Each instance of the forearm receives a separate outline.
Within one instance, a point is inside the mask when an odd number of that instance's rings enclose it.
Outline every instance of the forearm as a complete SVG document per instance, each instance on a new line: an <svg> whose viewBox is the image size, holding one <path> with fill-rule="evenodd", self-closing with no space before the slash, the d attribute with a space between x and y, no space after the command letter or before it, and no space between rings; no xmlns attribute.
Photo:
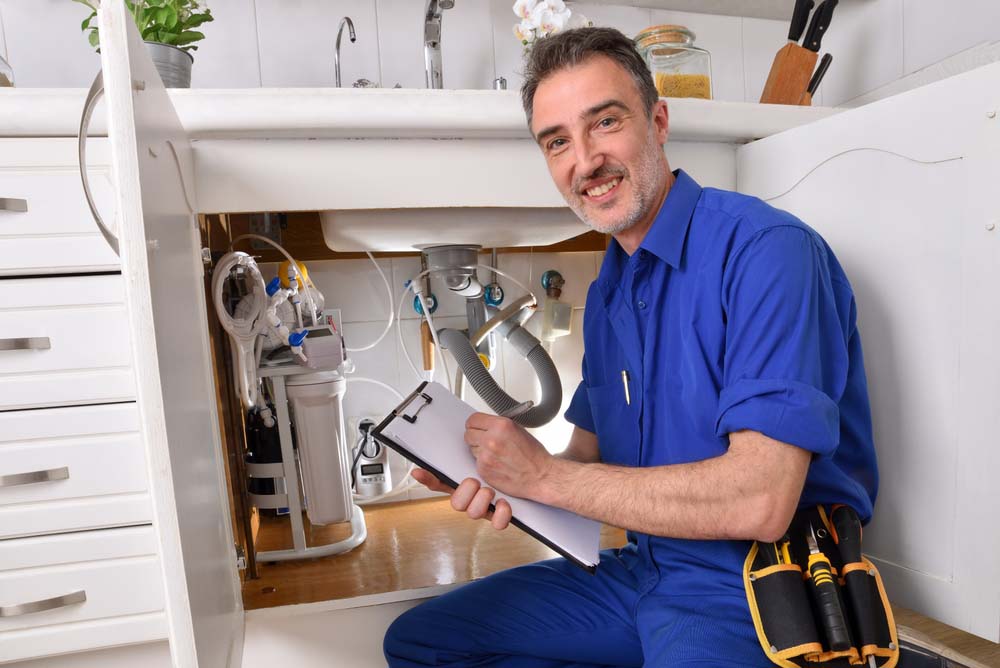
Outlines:
<svg viewBox="0 0 1000 668"><path fill-rule="evenodd" d="M808 462L807 453L804 466L769 466L753 454L732 449L723 456L688 464L643 468L634 468L594 463L581 463L563 459L553 460L550 470L538 486L535 500L616 526L648 534L689 539L750 539L775 540L784 532L797 503Z"/></svg>

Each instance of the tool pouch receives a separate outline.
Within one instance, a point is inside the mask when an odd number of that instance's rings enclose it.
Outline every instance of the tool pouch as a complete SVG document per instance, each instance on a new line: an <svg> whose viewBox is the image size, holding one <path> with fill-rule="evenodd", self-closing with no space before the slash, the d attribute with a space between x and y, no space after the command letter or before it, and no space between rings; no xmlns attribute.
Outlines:
<svg viewBox="0 0 1000 668"><path fill-rule="evenodd" d="M858 562L845 564L838 549L835 533L823 508L818 506L798 510L789 529L787 551L779 544L753 542L745 562L743 576L750 610L762 648L772 662L785 668L848 668L852 666L869 666L870 656L878 668L895 668L899 658L899 644L894 620L880 575L874 565L864 557ZM842 608L850 631L852 647L844 651L830 652L809 587L809 573L803 566L808 563L809 551L805 536L809 533L810 527L814 528L819 549L830 560L832 573L839 590Z"/></svg>

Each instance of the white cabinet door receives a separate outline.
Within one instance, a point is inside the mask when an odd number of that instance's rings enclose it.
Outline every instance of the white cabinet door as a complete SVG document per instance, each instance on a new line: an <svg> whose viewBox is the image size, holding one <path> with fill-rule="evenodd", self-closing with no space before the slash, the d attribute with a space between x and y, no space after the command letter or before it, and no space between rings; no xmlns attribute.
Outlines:
<svg viewBox="0 0 1000 668"><path fill-rule="evenodd" d="M1000 352L995 340L1000 327L1000 111L1000 65L992 65L748 144L738 150L738 187L800 217L826 237L843 265L856 293L872 409L881 480L874 519L865 532L866 552L879 564L892 601L994 641L1000 639L1000 528L995 512L1000 505L1000 457L996 455L1000 431Z"/></svg>
<svg viewBox="0 0 1000 668"><path fill-rule="evenodd" d="M211 668L240 665L242 646L243 614L226 496L207 325L190 144L123 0L104 0L99 19L109 132L120 225L120 242L142 430L146 442L156 526L159 532L171 630L170 644L177 666Z"/></svg>

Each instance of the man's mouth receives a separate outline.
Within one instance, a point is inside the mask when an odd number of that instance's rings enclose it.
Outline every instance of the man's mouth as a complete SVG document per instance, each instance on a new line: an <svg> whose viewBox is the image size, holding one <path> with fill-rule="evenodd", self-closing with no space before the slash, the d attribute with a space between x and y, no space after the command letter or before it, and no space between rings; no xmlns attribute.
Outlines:
<svg viewBox="0 0 1000 668"><path fill-rule="evenodd" d="M615 190L620 183L622 179L621 177L616 177L608 181L599 185L588 188L583 192L589 199L599 201L610 198L610 194Z"/></svg>

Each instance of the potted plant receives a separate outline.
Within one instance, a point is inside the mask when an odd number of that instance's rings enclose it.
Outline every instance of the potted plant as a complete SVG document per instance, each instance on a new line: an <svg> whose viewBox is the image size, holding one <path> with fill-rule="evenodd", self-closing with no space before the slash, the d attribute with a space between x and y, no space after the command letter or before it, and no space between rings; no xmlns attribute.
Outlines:
<svg viewBox="0 0 1000 668"><path fill-rule="evenodd" d="M190 52L198 49L194 43L203 39L206 35L194 29L214 19L204 0L119 0L124 2L134 19L143 39L149 47L151 56L166 87L189 88L193 58ZM88 32L91 46L99 47L99 38L96 24L97 6L100 0L72 0L90 8L93 12L82 22L81 29Z"/></svg>

